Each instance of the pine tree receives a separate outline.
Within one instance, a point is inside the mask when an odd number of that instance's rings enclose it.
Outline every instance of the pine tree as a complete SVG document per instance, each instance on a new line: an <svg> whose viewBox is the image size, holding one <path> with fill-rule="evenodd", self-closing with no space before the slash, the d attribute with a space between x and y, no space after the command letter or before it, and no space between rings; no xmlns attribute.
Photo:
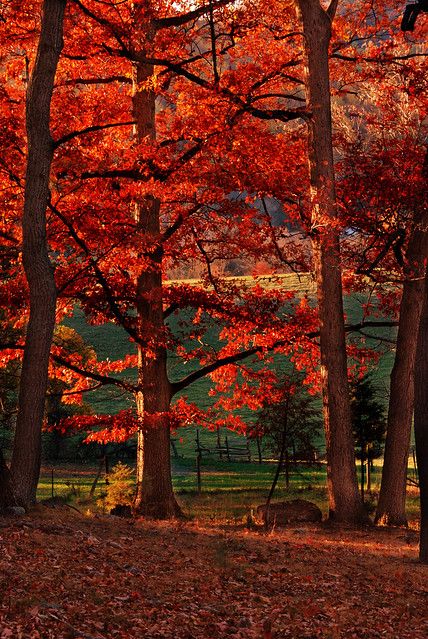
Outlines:
<svg viewBox="0 0 428 639"><path fill-rule="evenodd" d="M382 455L386 429L385 406L379 398L379 389L376 385L370 373L355 380L351 385L351 409L354 439L356 448L356 456L361 462L361 493L364 500L365 485L366 481L365 474L365 468L367 463L367 490L371 489L371 467L373 460L378 458Z"/></svg>

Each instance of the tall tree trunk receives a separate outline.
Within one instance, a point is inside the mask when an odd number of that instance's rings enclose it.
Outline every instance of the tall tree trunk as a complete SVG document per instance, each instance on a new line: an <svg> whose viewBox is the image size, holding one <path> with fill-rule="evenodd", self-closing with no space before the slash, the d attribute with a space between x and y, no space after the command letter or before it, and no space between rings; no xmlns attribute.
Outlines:
<svg viewBox="0 0 428 639"><path fill-rule="evenodd" d="M166 363L167 359L163 310L162 287L162 250L157 243L160 233L160 201L151 196L147 196L136 205L136 218L150 248L144 253L143 258L148 262L140 272L137 283L137 309L139 321L139 332L143 341L139 348L139 390L137 398L137 409L141 424L137 436L137 489L134 504L134 513L159 518L167 518L179 515L181 511L175 499L172 484L170 454L170 429L168 413L170 408L171 392ZM135 70L133 105L136 124L136 136L138 140L148 137L154 140L156 136L155 119L155 93L148 88L140 89L153 74L153 65L137 62Z"/></svg>
<svg viewBox="0 0 428 639"><path fill-rule="evenodd" d="M166 369L166 351L161 347L153 358L145 357L143 362L141 374L144 398L144 414L140 431L138 435L140 441L139 445L143 450L143 458L138 460L137 473L138 480L134 508L135 513L161 519L169 518L181 515L181 511L176 501L172 487L171 472L170 435L169 415L171 392Z"/></svg>
<svg viewBox="0 0 428 639"><path fill-rule="evenodd" d="M46 209L49 198L49 177L54 148L50 132L50 109L56 71L63 43L63 25L66 0L44 0L41 31L35 64L28 88L26 104L26 125L28 141L28 156L26 173L23 223L23 262L30 292L30 315L27 330L19 393L19 406L11 465L11 471L16 499L20 505L27 507L35 502L37 485L40 471L41 441L41 430L44 412L48 375L49 357L55 321L56 299L57 294L46 234Z"/></svg>
<svg viewBox="0 0 428 639"><path fill-rule="evenodd" d="M417 463L419 479L421 520L420 529L420 545L419 558L422 563L428 564L428 273L425 277L424 301L419 328L415 366L414 403L414 423Z"/></svg>
<svg viewBox="0 0 428 639"><path fill-rule="evenodd" d="M428 253L428 211L422 210L415 214L405 258L405 278L400 306L395 359L391 375L387 430L380 494L376 515L376 522L386 525L407 525L405 508L406 504L406 481L414 401L414 370L417 347L417 331L423 306L425 261ZM424 176L428 179L428 150L423 169Z"/></svg>
<svg viewBox="0 0 428 639"><path fill-rule="evenodd" d="M303 25L306 60L306 75L305 82L308 106L311 114L308 124L308 156L311 186L311 198L312 243L316 278L320 325L321 374L322 385L324 422L327 452L327 469L330 517L342 522L358 522L365 518L358 489L347 374L347 364L342 291L339 234L337 219L333 152L328 52L331 35L331 14L336 3L332 3L330 12L325 11L318 0L297 0Z"/></svg>

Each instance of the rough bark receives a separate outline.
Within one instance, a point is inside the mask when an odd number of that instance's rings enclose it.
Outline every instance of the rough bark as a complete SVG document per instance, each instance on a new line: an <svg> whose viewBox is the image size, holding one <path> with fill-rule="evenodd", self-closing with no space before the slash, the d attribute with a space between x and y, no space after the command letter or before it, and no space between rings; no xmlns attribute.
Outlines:
<svg viewBox="0 0 428 639"><path fill-rule="evenodd" d="M308 124L308 157L311 183L310 204L313 249L320 323L321 374L322 384L324 423L326 439L329 504L330 517L342 522L357 522L365 519L357 483L347 372L347 363L343 308L339 235L336 222L337 218L333 153L328 51L331 35L331 16L321 6L318 0L297 0L303 25L306 61L306 76L305 83L308 107L311 114Z"/></svg>
<svg viewBox="0 0 428 639"><path fill-rule="evenodd" d="M148 265L139 274L137 285L137 309L139 321L139 331L142 342L139 346L139 390L136 398L137 410L141 423L137 438L137 486L134 508L135 513L156 518L169 518L182 514L175 498L172 485L170 453L170 429L168 413L170 408L171 390L166 368L167 356L165 344L162 291L162 252L156 241L160 233L160 201L148 196L136 204L136 218L145 239L152 248L145 252L143 256ZM148 137L152 139L156 138L155 115L155 93L149 89L140 90L142 86L153 73L153 66L145 63L136 63L135 73L133 106L136 125L136 136L138 140Z"/></svg>
<svg viewBox="0 0 428 639"><path fill-rule="evenodd" d="M27 507L35 502L40 468L41 442L41 430L44 413L50 349L55 321L56 299L57 294L46 234L46 209L49 198L49 177L54 148L50 132L50 109L56 71L63 43L63 25L66 0L44 0L41 29L36 60L28 88L26 104L26 125L28 141L28 150L23 221L23 262L29 288L30 304L30 313L26 336L19 393L19 406L11 465L11 471L16 499L20 505Z"/></svg>
<svg viewBox="0 0 428 639"><path fill-rule="evenodd" d="M380 494L376 515L376 522L386 525L407 525L406 510L406 482L414 400L414 370L417 347L417 331L423 306L425 262L428 251L428 211L421 210L415 213L405 258L405 278L400 306L398 331L394 364L391 375L387 430ZM423 172L428 178L428 151L425 159Z"/></svg>
<svg viewBox="0 0 428 639"><path fill-rule="evenodd" d="M428 564L428 274L425 279L424 302L419 327L415 367L414 402L414 426L420 493L420 506L421 514L419 559L423 564Z"/></svg>

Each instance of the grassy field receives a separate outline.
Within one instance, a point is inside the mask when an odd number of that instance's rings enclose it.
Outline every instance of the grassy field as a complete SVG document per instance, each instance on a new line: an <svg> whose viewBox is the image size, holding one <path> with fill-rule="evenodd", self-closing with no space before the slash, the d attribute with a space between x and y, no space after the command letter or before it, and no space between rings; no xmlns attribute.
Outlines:
<svg viewBox="0 0 428 639"><path fill-rule="evenodd" d="M197 490L196 464L187 458L173 461L173 484L179 500L187 516L205 521L226 520L240 521L259 505L265 501L270 489L276 468L275 463L232 463L209 460L202 460L202 471L201 494ZM53 487L52 483L52 468L47 466L43 467L38 492L38 499L48 499L53 495L63 497L82 512L103 511L103 496L107 490L104 474L100 477L93 500L89 500L89 493L97 471L96 467L63 465L53 468ZM314 466L299 465L291 470L289 488L286 490L284 475L280 477L274 496L274 500L295 499L306 499L318 504L325 516L328 510L326 486L326 472L325 463ZM409 486L407 503L409 520L415 527L418 516L418 492ZM379 487L381 467L375 465L371 495L366 496L369 509L377 495Z"/></svg>
<svg viewBox="0 0 428 639"><path fill-rule="evenodd" d="M66 320L66 324L76 330L88 344L93 346L101 360L105 359L116 360L133 351L134 347L125 331L113 323L99 326L91 326L87 324L82 313L77 311L73 317ZM133 400L130 396L113 388L105 388L92 393L85 398L97 413L115 413L130 406ZM298 295L308 294L314 296L314 282L311 274L285 274L274 277L262 276L256 280L267 288L281 287L294 291ZM394 353L391 347L381 346L383 353L374 371L374 375L379 387L380 396L387 403L390 370L392 366ZM186 389L184 393L190 401L195 403L202 408L207 408L213 404L214 400L209 394L212 384L210 378L203 378ZM177 451L180 456L194 458L195 432L193 428L181 429L176 438ZM345 298L345 311L348 322L357 322L363 318L362 306L366 297L360 294ZM190 372L196 366L191 363L185 364L170 352L168 364L171 381L179 379ZM215 447L216 432L206 430L201 437L207 447ZM231 444L244 442L242 438L234 433L222 431L222 440L227 434ZM245 410L240 415L248 424L257 418L251 410ZM206 341L214 346L218 345L217 332L213 330L208 333ZM378 329L376 335L391 338L394 334L391 329ZM380 341L375 337L367 340L367 345L376 348L380 347ZM242 277L239 282L248 282L249 286L254 284L254 278ZM171 327L173 331L177 330L178 319L174 316L170 321L174 323ZM274 366L284 366L284 358L277 357ZM135 380L135 371L129 370L123 375ZM187 280L189 284L198 283L198 280ZM256 448L252 446L253 455L256 455ZM225 278L232 281L237 278ZM323 447L323 440L318 443Z"/></svg>

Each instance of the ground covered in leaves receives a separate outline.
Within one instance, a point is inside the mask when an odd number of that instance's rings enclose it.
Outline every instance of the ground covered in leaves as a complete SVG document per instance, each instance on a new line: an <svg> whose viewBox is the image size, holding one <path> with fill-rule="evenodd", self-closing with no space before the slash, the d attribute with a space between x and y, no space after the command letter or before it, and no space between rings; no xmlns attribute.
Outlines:
<svg viewBox="0 0 428 639"><path fill-rule="evenodd" d="M357 638L420 639L428 637L428 568L417 564L416 535L400 530L339 530L328 527L298 527L266 533L228 525L206 526L194 522L156 523L144 521L127 521L112 517L89 518L67 509L40 509L29 517L0 519L0 638L69 639L154 639L233 638L237 639L310 638Z"/></svg>

